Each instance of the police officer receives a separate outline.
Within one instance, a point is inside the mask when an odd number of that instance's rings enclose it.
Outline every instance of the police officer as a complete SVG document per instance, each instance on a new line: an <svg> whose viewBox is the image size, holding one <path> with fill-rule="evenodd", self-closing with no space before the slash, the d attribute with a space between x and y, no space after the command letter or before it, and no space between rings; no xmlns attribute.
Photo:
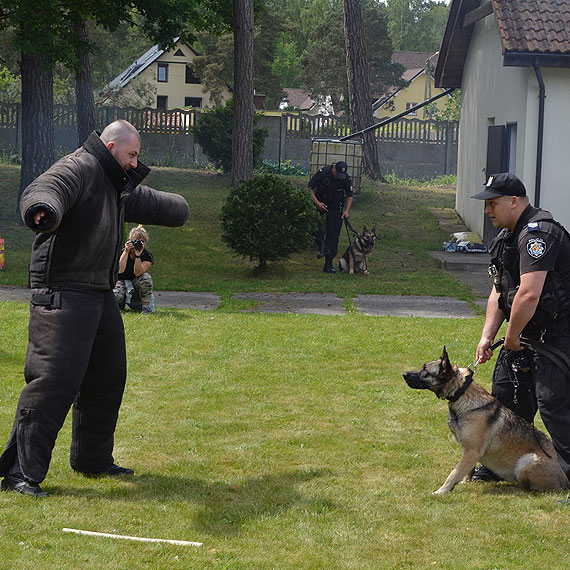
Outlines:
<svg viewBox="0 0 570 570"><path fill-rule="evenodd" d="M504 320L508 321L504 345L498 357L493 375L492 392L501 403L531 423L538 409L558 454L559 461L565 473L570 477L570 382L567 356L570 352L570 235L548 212L531 206L522 181L510 173L502 173L489 177L485 190L471 197L485 201L485 211L495 227L503 229L490 245L491 263L489 271L494 283L487 305L486 319L476 353L477 358L482 364L492 357L491 345ZM481 465L474 474L474 480L497 480L495 475Z"/></svg>
<svg viewBox="0 0 570 570"><path fill-rule="evenodd" d="M325 257L325 263L323 271L329 273L334 273L333 260L337 253L339 237L343 219L348 219L353 200L352 182L347 173L347 164L343 161L339 161L334 164L322 168L313 175L308 184L314 202L321 215L326 215L326 228L323 232L321 220L319 219L317 230L314 235L320 248L317 258ZM346 198L346 205L343 209Z"/></svg>

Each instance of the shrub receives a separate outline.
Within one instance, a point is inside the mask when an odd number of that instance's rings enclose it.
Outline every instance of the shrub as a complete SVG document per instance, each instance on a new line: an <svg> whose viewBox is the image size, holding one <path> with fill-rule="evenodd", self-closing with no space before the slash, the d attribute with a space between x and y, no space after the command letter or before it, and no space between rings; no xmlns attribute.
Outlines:
<svg viewBox="0 0 570 570"><path fill-rule="evenodd" d="M291 160L287 160L280 162L272 161L267 159L263 159L260 165L256 169L256 174L278 174L296 176L306 176L310 173L308 170L304 169L299 165L293 164Z"/></svg>
<svg viewBox="0 0 570 570"><path fill-rule="evenodd" d="M211 110L203 111L196 125L192 129L193 136L204 152L215 165L227 173L231 172L232 156L233 106L233 101L229 100L224 107L217 107ZM260 118L260 114L254 114L253 153L254 166L259 164L263 156L265 139L268 134L268 129L256 126Z"/></svg>
<svg viewBox="0 0 570 570"><path fill-rule="evenodd" d="M274 175L257 175L247 181L242 182L231 190L222 208L222 239L236 254L258 260L259 269L264 270L268 262L287 258L292 254L308 247L313 240L311 233L316 225L316 211L308 193L284 179Z"/></svg>

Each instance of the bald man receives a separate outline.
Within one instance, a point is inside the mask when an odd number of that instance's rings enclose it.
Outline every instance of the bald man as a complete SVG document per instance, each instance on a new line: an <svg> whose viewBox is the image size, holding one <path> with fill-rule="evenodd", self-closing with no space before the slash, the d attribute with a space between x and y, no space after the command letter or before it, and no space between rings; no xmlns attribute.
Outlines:
<svg viewBox="0 0 570 570"><path fill-rule="evenodd" d="M30 273L31 296L28 347L24 373L26 384L20 396L11 435L0 461L1 489L38 497L46 496L40 485L46 477L57 435L69 410L73 406L72 439L70 455L71 468L83 474L117 476L134 474L132 470L116 465L113 455L114 434L126 379L126 356L123 323L113 292L117 276L119 254L122 244L124 222L177 226L184 224L189 215L188 203L180 196L158 191L140 184L150 170L139 161L140 135L128 121L118 120L107 126L100 135L94 131L81 148L58 161L24 190L20 203L21 216L27 226L37 233L33 246Z"/></svg>

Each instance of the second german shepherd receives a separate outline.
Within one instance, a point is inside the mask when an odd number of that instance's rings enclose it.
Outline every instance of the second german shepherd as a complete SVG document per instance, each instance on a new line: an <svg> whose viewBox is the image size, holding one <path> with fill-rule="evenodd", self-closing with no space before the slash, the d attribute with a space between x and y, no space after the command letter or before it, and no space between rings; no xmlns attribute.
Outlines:
<svg viewBox="0 0 570 570"><path fill-rule="evenodd" d="M363 226L363 232L357 235L356 239L349 246L343 255L339 260L339 269L347 272L352 275L355 271L361 271L366 275L368 275L367 263L369 255L374 247L377 238L376 233L376 228L367 229L366 226Z"/></svg>
<svg viewBox="0 0 570 570"><path fill-rule="evenodd" d="M504 406L481 386L472 381L473 372L469 369L451 366L445 347L440 359L426 363L422 369L405 372L403 376L409 387L417 389L428 389L434 392L439 398L449 400L448 424L456 440L462 447L462 457L440 488L433 494L444 494L452 490L458 482L469 480L476 465L479 461L504 480L516 482L529 489L539 491L555 491L567 487L569 482L558 461L556 452L549 438L543 433Z"/></svg>

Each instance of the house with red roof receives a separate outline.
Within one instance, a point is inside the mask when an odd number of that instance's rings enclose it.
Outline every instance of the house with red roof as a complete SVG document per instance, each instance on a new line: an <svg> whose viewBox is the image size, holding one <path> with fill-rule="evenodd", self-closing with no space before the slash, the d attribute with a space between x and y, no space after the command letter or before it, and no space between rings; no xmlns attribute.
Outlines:
<svg viewBox="0 0 570 570"><path fill-rule="evenodd" d="M456 209L470 228L481 235L487 243L495 233L480 201L469 198L480 191L488 176L503 171L514 173L523 181L532 204L552 212L555 217L570 229L570 208L568 199L570 178L570 0L452 0L435 73L436 86L444 88L461 88L461 108Z"/></svg>

